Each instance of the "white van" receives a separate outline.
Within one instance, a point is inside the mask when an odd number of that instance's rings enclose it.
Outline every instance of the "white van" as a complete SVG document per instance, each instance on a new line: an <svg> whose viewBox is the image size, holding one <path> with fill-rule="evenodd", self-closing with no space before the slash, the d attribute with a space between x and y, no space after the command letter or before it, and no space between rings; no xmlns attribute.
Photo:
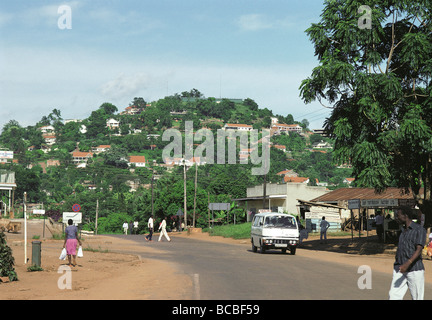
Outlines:
<svg viewBox="0 0 432 320"><path fill-rule="evenodd" d="M260 213L255 215L252 222L251 231L251 237L252 251L256 252L258 247L260 248L260 252L264 254L267 249L280 249L285 253L288 248L293 256L294 255L299 241L299 229L295 217L291 215L281 213L269 212L267 213Z"/></svg>

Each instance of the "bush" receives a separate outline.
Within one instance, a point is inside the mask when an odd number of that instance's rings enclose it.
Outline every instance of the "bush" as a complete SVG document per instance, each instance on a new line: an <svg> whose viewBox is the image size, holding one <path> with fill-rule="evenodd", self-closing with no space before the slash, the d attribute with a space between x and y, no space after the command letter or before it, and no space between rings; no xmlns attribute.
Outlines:
<svg viewBox="0 0 432 320"><path fill-rule="evenodd" d="M122 226L124 222L128 222L133 221L132 217L125 213L111 213L106 217L102 217L98 219L98 234L109 233L122 233L123 231Z"/></svg>
<svg viewBox="0 0 432 320"><path fill-rule="evenodd" d="M6 238L4 232L0 232L0 276L3 277L8 277L10 281L17 281L18 279L17 275L14 269L14 259L12 255L12 251L8 245L7 246Z"/></svg>

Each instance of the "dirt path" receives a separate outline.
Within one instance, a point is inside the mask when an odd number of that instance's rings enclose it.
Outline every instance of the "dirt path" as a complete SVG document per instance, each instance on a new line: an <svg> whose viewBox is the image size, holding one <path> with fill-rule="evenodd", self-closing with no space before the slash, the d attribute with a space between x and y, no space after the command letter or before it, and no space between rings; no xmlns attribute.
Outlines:
<svg viewBox="0 0 432 320"><path fill-rule="evenodd" d="M145 257L146 253L155 252L155 247L138 245L135 241L105 236L83 236L84 257L77 260L78 265L72 268L71 273L67 273L61 269L67 267L67 261L62 261L58 259L63 244L63 240L42 239L42 257L41 262L43 271L31 272L27 271L27 267L31 265L33 235L41 234L40 224L31 222L28 228L28 239L27 256L30 262L24 263L24 243L22 234L7 234L8 244L12 249L15 260L15 269L18 275L19 281L0 283L0 300L47 300L85 299L114 300L193 300L193 285L191 277L182 272L178 272L176 266L157 260L141 258L137 255L120 254L112 252L137 252L140 256ZM329 244L321 245L316 237L310 237L297 252L297 255L319 260L329 261L357 266L368 265L375 271L391 273L394 256L391 250L373 254L362 252L364 245L349 245L346 238L336 239L329 239ZM177 237L191 237L203 241L215 241L239 245L247 249L250 245L249 240L236 240L210 236L206 233L189 234L185 233L172 233L173 241ZM425 261L426 271L426 281L432 283L432 261ZM72 289L62 289L66 283L66 275L71 275Z"/></svg>

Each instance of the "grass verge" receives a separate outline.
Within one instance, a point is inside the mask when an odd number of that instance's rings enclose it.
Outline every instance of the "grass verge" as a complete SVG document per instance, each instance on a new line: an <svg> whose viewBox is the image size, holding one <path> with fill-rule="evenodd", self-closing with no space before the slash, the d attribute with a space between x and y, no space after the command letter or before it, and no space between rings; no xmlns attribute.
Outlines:
<svg viewBox="0 0 432 320"><path fill-rule="evenodd" d="M221 236L226 238L241 239L250 239L251 223L249 222L245 223L216 226L212 228L207 228L203 229L204 232L208 232L210 236Z"/></svg>

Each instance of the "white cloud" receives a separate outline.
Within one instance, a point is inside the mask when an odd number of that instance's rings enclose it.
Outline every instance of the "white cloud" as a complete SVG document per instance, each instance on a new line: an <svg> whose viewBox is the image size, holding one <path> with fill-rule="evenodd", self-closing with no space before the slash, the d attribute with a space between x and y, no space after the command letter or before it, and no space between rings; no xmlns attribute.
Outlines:
<svg viewBox="0 0 432 320"><path fill-rule="evenodd" d="M241 30L249 31L253 31L267 29L272 28L272 23L269 22L264 15L258 14L246 14L248 15L243 15L238 18L237 23Z"/></svg>
<svg viewBox="0 0 432 320"><path fill-rule="evenodd" d="M294 24L289 17L281 19L273 19L265 15L261 14L246 14L240 16L236 21L237 26L243 31L256 31L268 29L281 28L286 28L290 27Z"/></svg>

